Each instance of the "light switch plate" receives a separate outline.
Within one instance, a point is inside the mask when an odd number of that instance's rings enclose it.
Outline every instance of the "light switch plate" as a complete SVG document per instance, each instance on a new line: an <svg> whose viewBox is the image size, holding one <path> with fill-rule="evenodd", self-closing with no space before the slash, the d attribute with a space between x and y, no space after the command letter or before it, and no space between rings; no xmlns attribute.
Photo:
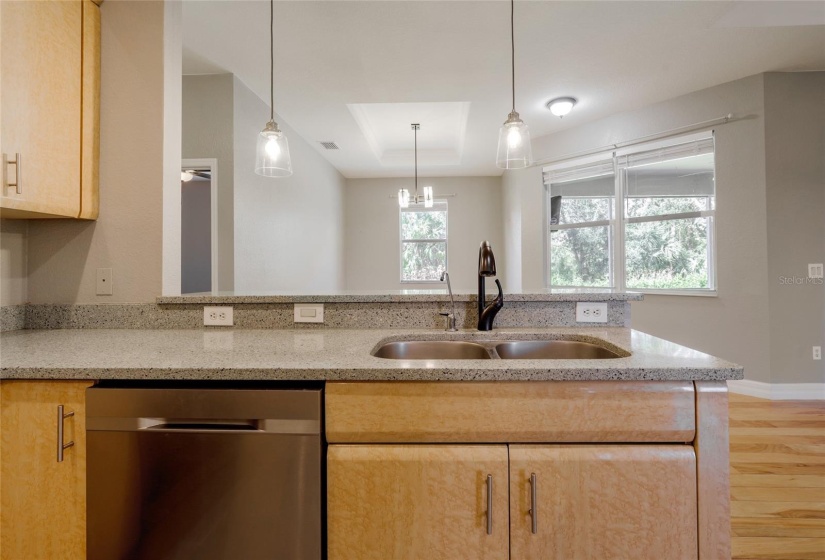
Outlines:
<svg viewBox="0 0 825 560"><path fill-rule="evenodd" d="M576 307L576 322L602 323L607 323L607 302L577 302Z"/></svg>
<svg viewBox="0 0 825 560"><path fill-rule="evenodd" d="M324 303L302 304L295 303L294 306L294 323L324 323Z"/></svg>
<svg viewBox="0 0 825 560"><path fill-rule="evenodd" d="M96 295L113 295L113 290L112 279L113 273L112 268L98 268L96 278Z"/></svg>
<svg viewBox="0 0 825 560"><path fill-rule="evenodd" d="M823 263L808 263L808 278L814 279L817 278L823 278Z"/></svg>
<svg viewBox="0 0 825 560"><path fill-rule="evenodd" d="M233 307L229 306L204 306L204 326L233 326Z"/></svg>

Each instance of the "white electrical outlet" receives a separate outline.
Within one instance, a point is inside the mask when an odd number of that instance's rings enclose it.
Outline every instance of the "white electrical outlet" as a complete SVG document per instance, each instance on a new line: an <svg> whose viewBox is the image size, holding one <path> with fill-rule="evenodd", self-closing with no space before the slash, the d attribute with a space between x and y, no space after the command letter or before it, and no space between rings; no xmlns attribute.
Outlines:
<svg viewBox="0 0 825 560"><path fill-rule="evenodd" d="M205 326L233 326L233 307L229 306L205 306L203 320Z"/></svg>
<svg viewBox="0 0 825 560"><path fill-rule="evenodd" d="M576 322L607 323L607 302L577 302L576 307Z"/></svg>
<svg viewBox="0 0 825 560"><path fill-rule="evenodd" d="M823 278L823 263L808 263L808 278L814 279L817 278Z"/></svg>
<svg viewBox="0 0 825 560"><path fill-rule="evenodd" d="M813 346L813 360L820 360L822 359L821 352L821 346Z"/></svg>
<svg viewBox="0 0 825 560"><path fill-rule="evenodd" d="M324 305L322 302L317 304L294 304L294 323L324 323Z"/></svg>
<svg viewBox="0 0 825 560"><path fill-rule="evenodd" d="M113 275L112 268L98 268L96 278L96 295L113 295L112 277Z"/></svg>

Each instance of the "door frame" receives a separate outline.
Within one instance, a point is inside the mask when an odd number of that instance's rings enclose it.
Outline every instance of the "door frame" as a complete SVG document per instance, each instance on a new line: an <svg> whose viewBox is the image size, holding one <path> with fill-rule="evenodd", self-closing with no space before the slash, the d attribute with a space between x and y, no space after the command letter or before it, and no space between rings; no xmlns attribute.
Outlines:
<svg viewBox="0 0 825 560"><path fill-rule="evenodd" d="M218 202L218 162L216 158L186 158L181 160L181 170L196 168L208 168L211 174L210 183L210 229L211 237L210 241L211 257L211 293L215 296L218 292ZM180 222L181 217L179 212L178 221Z"/></svg>

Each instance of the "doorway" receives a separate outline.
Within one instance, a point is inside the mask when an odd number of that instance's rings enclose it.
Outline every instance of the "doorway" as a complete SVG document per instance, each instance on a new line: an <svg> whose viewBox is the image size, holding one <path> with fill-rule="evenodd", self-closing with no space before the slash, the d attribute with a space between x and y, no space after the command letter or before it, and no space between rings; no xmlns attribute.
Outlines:
<svg viewBox="0 0 825 560"><path fill-rule="evenodd" d="M181 167L181 294L214 294L218 292L217 217L217 159L183 159Z"/></svg>

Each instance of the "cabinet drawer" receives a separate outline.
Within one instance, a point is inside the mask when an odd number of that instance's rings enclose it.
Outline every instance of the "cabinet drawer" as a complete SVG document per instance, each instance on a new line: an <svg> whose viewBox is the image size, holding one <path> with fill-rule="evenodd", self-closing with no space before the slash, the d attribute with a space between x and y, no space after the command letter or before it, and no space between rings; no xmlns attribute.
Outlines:
<svg viewBox="0 0 825 560"><path fill-rule="evenodd" d="M433 442L500 443L511 442L688 442L693 440L695 429L694 387L692 382L601 382L329 382L326 386L326 436L330 443Z"/></svg>

